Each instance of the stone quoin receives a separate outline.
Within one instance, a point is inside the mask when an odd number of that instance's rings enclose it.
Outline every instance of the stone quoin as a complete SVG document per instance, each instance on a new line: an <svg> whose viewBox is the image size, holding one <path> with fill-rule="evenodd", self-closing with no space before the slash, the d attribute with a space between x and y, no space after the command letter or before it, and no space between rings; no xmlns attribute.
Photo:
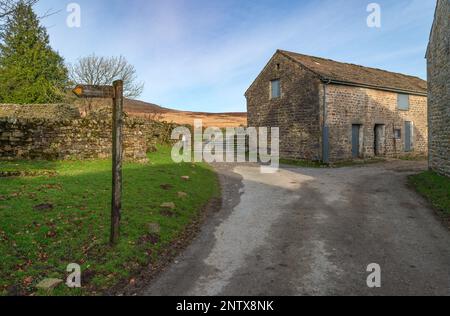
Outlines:
<svg viewBox="0 0 450 316"><path fill-rule="evenodd" d="M430 132L429 153L430 168L440 173L450 177L450 0L439 0L437 3L436 12L427 53L428 71L429 113L429 128Z"/></svg>

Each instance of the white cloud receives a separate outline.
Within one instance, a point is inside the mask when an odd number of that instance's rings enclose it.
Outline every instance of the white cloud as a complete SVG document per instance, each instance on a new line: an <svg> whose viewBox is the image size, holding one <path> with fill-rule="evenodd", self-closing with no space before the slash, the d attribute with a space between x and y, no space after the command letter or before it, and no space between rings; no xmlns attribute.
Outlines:
<svg viewBox="0 0 450 316"><path fill-rule="evenodd" d="M94 1L80 0L83 12L83 28L74 32L60 25L51 29L52 42L69 60L94 52L105 55L123 55L137 67L140 78L146 82L146 89L142 99L168 106L194 110L214 111L245 110L243 94L273 53L279 48L346 61L371 65L389 65L404 56L415 56L426 39L422 38L412 42L401 37L409 34L432 18L424 14L435 10L432 5L421 0L401 1L394 2L381 0L383 20L383 27L378 32L366 27L366 3L356 0L286 1L189 1L171 0L159 1L137 0L127 2L122 0ZM46 3L60 3L59 0L43 0L41 6ZM66 20L59 17L61 24ZM52 17L50 23L56 23ZM396 64L400 69L404 65Z"/></svg>

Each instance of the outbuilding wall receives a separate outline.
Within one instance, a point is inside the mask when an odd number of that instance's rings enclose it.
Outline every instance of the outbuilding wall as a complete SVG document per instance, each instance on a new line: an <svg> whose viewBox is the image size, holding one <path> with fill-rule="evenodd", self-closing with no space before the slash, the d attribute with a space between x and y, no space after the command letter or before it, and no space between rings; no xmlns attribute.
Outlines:
<svg viewBox="0 0 450 316"><path fill-rule="evenodd" d="M352 125L360 125L359 158L373 158L377 156L386 157L427 156L428 151L427 110L427 96L409 95L410 104L409 110L398 110L398 93L371 89L331 84L326 86L326 101L327 123L329 127L329 151L330 161L349 160L353 159L352 148ZM411 151L405 151L405 122L411 122L413 126L413 133L412 138L413 146ZM401 130L400 138L395 137L394 130ZM375 152L375 143L377 137L379 152Z"/></svg>
<svg viewBox="0 0 450 316"><path fill-rule="evenodd" d="M436 16L427 55L428 65L429 113L430 135L430 168L440 173L450 177L450 0L439 0L436 12Z"/></svg>
<svg viewBox="0 0 450 316"><path fill-rule="evenodd" d="M317 76L281 54L276 54L255 81L246 93L247 103L248 127L258 127L280 127L280 156L283 158L317 160L321 160L321 143L320 104L319 95L320 81ZM271 99L270 90L270 81L279 79L281 83L281 98Z"/></svg>

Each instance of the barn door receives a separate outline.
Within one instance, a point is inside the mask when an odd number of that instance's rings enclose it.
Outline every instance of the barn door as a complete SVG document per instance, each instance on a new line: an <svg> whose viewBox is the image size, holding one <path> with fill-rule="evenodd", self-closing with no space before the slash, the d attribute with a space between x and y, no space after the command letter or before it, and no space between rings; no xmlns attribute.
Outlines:
<svg viewBox="0 0 450 316"><path fill-rule="evenodd" d="M405 122L405 151L407 152L411 152L413 149L413 123L411 122Z"/></svg>
<svg viewBox="0 0 450 316"><path fill-rule="evenodd" d="M374 150L375 156L383 156L385 153L384 147L385 141L385 126L380 124L376 124L378 125L375 125L374 134Z"/></svg>

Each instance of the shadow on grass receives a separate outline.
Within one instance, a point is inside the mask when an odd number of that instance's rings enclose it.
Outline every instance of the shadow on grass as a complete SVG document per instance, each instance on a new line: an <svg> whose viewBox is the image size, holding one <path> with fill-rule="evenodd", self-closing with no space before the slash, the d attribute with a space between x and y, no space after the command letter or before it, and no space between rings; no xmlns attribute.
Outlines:
<svg viewBox="0 0 450 316"><path fill-rule="evenodd" d="M4 160L0 160L0 171L6 172L9 171L48 171L55 170L60 163L55 161L40 161L22 160L18 161Z"/></svg>
<svg viewBox="0 0 450 316"><path fill-rule="evenodd" d="M140 267L158 259L158 253L179 235L183 230L198 214L200 209L212 198L219 194L218 184L214 172L205 164L175 164L170 162L167 153L150 154L152 163L146 165L126 164L123 171L124 180L123 207L120 244L113 248L109 247L111 184L111 163L107 161L65 162L15 162L1 163L1 166L13 166L18 170L29 169L52 168L60 174L56 177L34 177L0 178L0 294L11 294L26 295L34 292L34 287L40 280L51 277L65 279L67 265L71 263L80 264L84 275L83 291L73 291L62 286L54 291L54 295L71 295L100 293L120 280L129 277L130 273ZM160 206L168 202L173 202L176 208L168 212ZM160 233L151 232L149 227L153 223L160 227ZM44 204L50 206L44 210L38 210L35 206ZM182 180L181 176L190 176L190 181ZM180 198L178 192L188 194Z"/></svg>

